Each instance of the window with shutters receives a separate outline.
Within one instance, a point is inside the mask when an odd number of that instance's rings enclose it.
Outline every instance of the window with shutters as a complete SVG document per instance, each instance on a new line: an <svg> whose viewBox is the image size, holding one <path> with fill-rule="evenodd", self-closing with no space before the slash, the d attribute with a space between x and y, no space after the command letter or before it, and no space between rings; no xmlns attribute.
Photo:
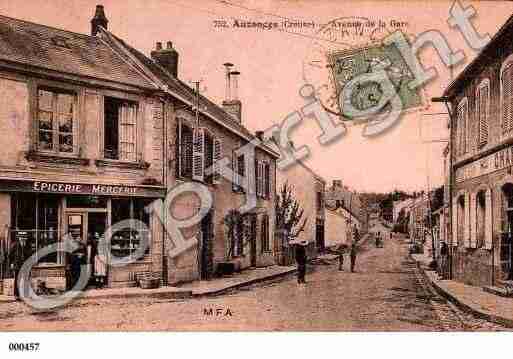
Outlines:
<svg viewBox="0 0 513 359"><path fill-rule="evenodd" d="M205 132L204 128L198 127L193 129L193 152L192 179L198 181L204 181L205 177Z"/></svg>
<svg viewBox="0 0 513 359"><path fill-rule="evenodd" d="M271 195L271 176L270 163L268 162L264 162L264 198L269 199L270 199Z"/></svg>
<svg viewBox="0 0 513 359"><path fill-rule="evenodd" d="M60 154L74 154L78 153L76 137L76 130L77 122L76 107L77 99L76 94L53 89L39 88L37 99L37 147L38 151L49 152Z"/></svg>
<svg viewBox="0 0 513 359"><path fill-rule="evenodd" d="M460 102L457 108L457 127L458 147L457 147L459 155L464 155L467 151L467 136L468 114L468 102L467 98L463 98Z"/></svg>
<svg viewBox="0 0 513 359"><path fill-rule="evenodd" d="M513 55L510 55L502 65L500 74L501 80L501 111L502 117L501 121L502 129L502 133L506 134L510 133L513 128Z"/></svg>
<svg viewBox="0 0 513 359"><path fill-rule="evenodd" d="M180 120L179 119L177 127L176 141L177 145L176 147L177 151L177 159L176 163L177 169L177 173L178 177L186 179L192 179L193 153L193 131L192 126L187 125L184 121Z"/></svg>
<svg viewBox="0 0 513 359"><path fill-rule="evenodd" d="M235 150L233 153L232 162L234 177L232 182L233 186L233 191L238 192L244 192L243 182L245 179L246 166L244 154L238 154Z"/></svg>
<svg viewBox="0 0 513 359"><path fill-rule="evenodd" d="M137 153L137 121L138 105L134 102L108 97L104 97L104 158L109 159L134 162L141 160L141 156Z"/></svg>
<svg viewBox="0 0 513 359"><path fill-rule="evenodd" d="M211 184L213 183L214 178L214 174L212 170L214 163L214 138L207 132L205 132L204 140L205 142L204 165L205 163L205 182ZM210 171L206 170L210 169Z"/></svg>
<svg viewBox="0 0 513 359"><path fill-rule="evenodd" d="M485 146L488 142L489 122L489 114L490 92L490 85L488 79L484 79L479 85L476 90L476 115L478 118L478 148Z"/></svg>

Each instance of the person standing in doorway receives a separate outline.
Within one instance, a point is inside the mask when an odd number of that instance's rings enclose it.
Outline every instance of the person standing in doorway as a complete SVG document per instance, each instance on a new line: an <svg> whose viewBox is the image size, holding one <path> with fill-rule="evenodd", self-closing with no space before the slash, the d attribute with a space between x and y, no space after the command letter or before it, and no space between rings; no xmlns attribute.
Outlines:
<svg viewBox="0 0 513 359"><path fill-rule="evenodd" d="M351 266L351 272L355 272L354 271L356 260L356 258L357 252L355 243L354 242L351 246L350 256Z"/></svg>
<svg viewBox="0 0 513 359"><path fill-rule="evenodd" d="M15 300L20 300L20 295L18 281L19 277L19 273L26 259L30 256L28 252L29 251L27 242L27 238L20 234L19 238L15 238L14 245L10 249L9 256L9 260L11 272L13 276L14 281L13 285L14 293Z"/></svg>
<svg viewBox="0 0 513 359"><path fill-rule="evenodd" d="M302 242L297 245L296 244L295 253L296 260L298 267L298 284L305 284L306 282L305 278L306 274L306 261L307 263L306 246L307 245L306 241L302 241Z"/></svg>

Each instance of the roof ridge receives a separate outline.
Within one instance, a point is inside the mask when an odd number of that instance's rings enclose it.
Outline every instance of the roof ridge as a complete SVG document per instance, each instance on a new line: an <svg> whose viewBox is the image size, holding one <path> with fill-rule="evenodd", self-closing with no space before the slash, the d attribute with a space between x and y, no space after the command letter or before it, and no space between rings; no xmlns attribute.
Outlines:
<svg viewBox="0 0 513 359"><path fill-rule="evenodd" d="M76 32L69 30L55 27L44 24L38 23L31 21L28 20L11 17L1 14L0 13L0 17L28 24L46 28L53 30L56 30L75 35L90 39L94 39L98 40L99 39L95 36L88 35L83 33Z"/></svg>

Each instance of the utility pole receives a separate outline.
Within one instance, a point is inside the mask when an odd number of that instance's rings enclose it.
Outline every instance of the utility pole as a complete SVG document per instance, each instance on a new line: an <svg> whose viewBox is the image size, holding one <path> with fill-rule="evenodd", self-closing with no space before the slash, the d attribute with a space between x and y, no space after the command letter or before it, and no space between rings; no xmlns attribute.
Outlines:
<svg viewBox="0 0 513 359"><path fill-rule="evenodd" d="M199 122L200 116L199 118L200 99L200 83L203 81L201 80L197 81L193 81L194 86L195 84L196 100L195 116L196 118L196 128L199 128Z"/></svg>

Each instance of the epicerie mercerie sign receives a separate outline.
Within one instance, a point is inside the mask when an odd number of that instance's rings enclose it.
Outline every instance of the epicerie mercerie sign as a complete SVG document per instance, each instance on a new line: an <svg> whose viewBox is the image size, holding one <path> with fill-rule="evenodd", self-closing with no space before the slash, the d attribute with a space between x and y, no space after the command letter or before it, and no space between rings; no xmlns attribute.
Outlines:
<svg viewBox="0 0 513 359"><path fill-rule="evenodd" d="M33 181L33 190L36 192L67 193L74 194L82 194L105 195L134 195L138 192L136 187L132 187L120 185L83 184L57 183L40 181Z"/></svg>
<svg viewBox="0 0 513 359"><path fill-rule="evenodd" d="M513 164L513 145L473 162L456 169L455 174L455 178L456 182L462 182L470 179L489 174L502 169L509 167Z"/></svg>

